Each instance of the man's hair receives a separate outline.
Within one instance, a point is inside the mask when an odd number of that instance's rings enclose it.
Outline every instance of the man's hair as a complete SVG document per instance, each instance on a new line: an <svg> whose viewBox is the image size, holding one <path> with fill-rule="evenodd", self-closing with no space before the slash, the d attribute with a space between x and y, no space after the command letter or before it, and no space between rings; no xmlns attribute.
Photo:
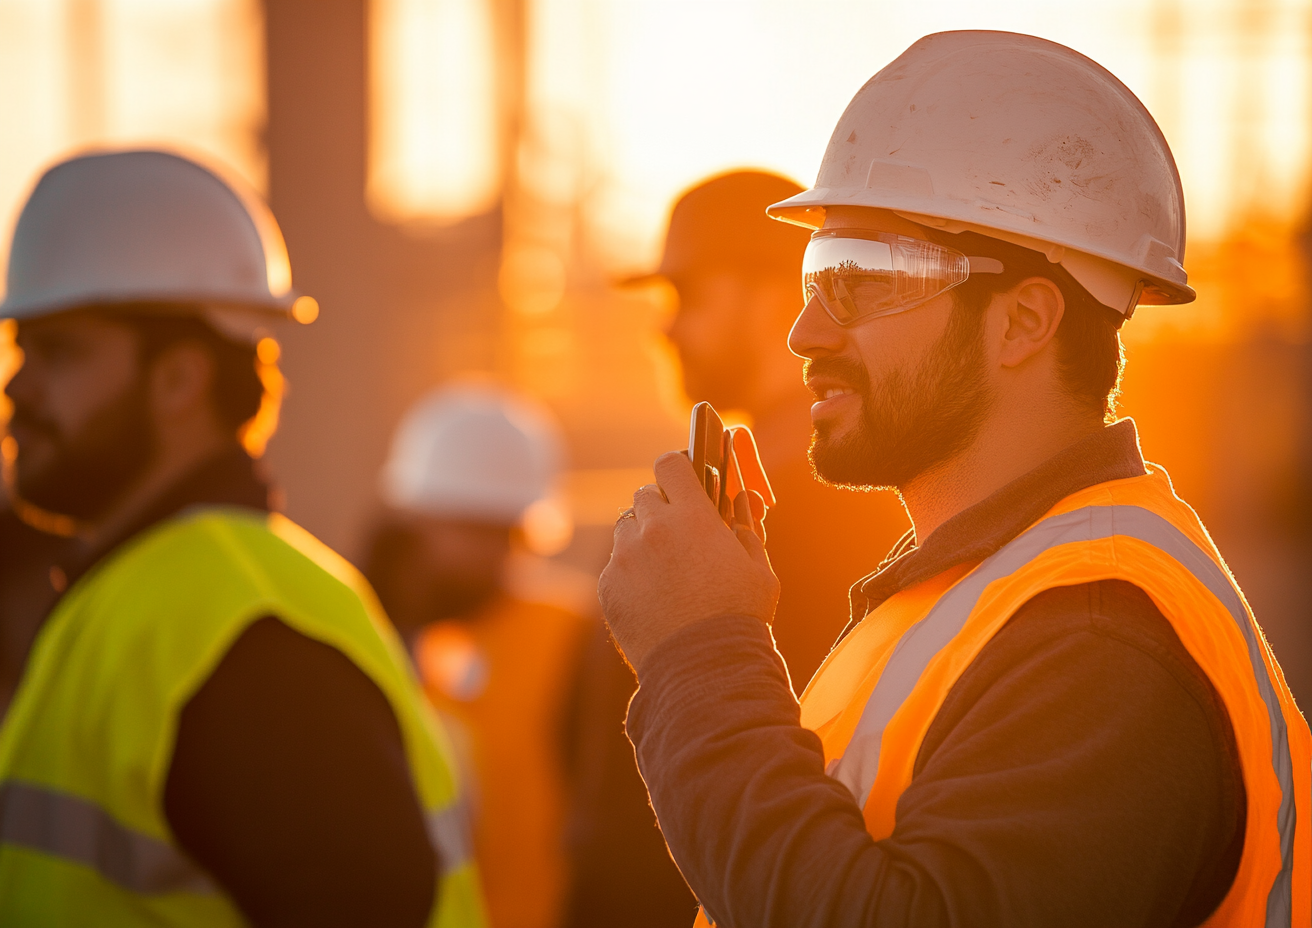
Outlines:
<svg viewBox="0 0 1312 928"><path fill-rule="evenodd" d="M1056 334L1063 385L1072 398L1098 411L1107 422L1114 420L1125 359L1118 331L1125 318L1122 314L1100 303L1060 265L1050 262L1042 253L975 233L967 232L954 235L936 233L933 239L969 255L996 258L1005 266L1002 274L976 274L952 291L958 311L983 312L993 295L1007 290L1028 277L1041 277L1054 281L1064 296L1065 310Z"/></svg>
<svg viewBox="0 0 1312 928"><path fill-rule="evenodd" d="M196 342L209 353L214 363L214 378L211 395L212 406L221 423L235 434L259 411L264 389L257 367L257 347L231 340L218 332L193 308L150 307L144 308L128 307L117 317L133 329L139 338L141 365L145 368L168 349L182 342Z"/></svg>

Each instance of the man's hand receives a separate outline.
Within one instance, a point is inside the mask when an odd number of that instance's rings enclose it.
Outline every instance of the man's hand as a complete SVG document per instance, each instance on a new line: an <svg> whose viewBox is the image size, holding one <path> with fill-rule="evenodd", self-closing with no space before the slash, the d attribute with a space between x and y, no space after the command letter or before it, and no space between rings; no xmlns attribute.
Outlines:
<svg viewBox="0 0 1312 928"><path fill-rule="evenodd" d="M704 619L728 615L753 616L768 624L773 618L780 586L771 569L762 541L753 531L746 497L740 497L734 529L727 527L705 493L686 456L675 451L661 456L654 465L657 484L644 486L635 493L633 515L623 517L616 523L612 556L599 581L599 596L605 618L619 647L636 671L654 645L679 629Z"/></svg>

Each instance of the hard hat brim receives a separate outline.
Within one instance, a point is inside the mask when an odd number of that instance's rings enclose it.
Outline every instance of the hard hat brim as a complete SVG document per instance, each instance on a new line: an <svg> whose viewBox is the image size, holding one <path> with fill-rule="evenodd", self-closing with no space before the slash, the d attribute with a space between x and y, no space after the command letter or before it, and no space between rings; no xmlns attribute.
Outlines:
<svg viewBox="0 0 1312 928"><path fill-rule="evenodd" d="M1145 267L1128 264L1124 256L1109 252L1103 253L1090 249L1087 242L1068 241L1060 234L1048 235L1037 229L1031 217L1014 216L987 204L967 204L940 198L866 190L855 194L816 187L768 206L767 214L776 220L815 230L823 226L827 207L838 206L886 209L931 228L944 228L948 231L973 231L1032 248L1039 244L1055 246L1105 261L1141 275L1147 281L1139 303L1146 305L1172 305L1193 302L1198 295L1185 281L1184 268L1171 260L1178 270L1178 279L1172 279Z"/></svg>
<svg viewBox="0 0 1312 928"><path fill-rule="evenodd" d="M293 290L282 296L253 301L248 294L215 293L206 294L193 291L182 293L107 292L99 294L76 293L63 297L44 295L39 299L6 299L0 306L0 319L34 319L80 309L102 308L107 309L124 306L171 307L184 306L202 308L228 307L265 314L272 320L282 318L290 319L292 307L300 294Z"/></svg>

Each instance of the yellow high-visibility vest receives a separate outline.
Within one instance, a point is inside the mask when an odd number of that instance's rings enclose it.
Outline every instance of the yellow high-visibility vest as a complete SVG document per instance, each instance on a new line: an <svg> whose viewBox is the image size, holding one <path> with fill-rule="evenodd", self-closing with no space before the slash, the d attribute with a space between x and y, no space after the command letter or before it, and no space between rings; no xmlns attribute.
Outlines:
<svg viewBox="0 0 1312 928"><path fill-rule="evenodd" d="M828 657L801 696L801 723L821 737L827 774L845 784L862 808L867 830L876 841L894 834L898 799L911 783L920 746L949 692L980 651L1024 604L1046 589L1109 580L1124 580L1144 590L1163 614L1223 700L1233 726L1247 795L1247 816L1243 850L1234 883L1205 924L1211 928L1307 928L1312 920L1312 775L1312 735L1241 592L1195 512L1175 495L1165 473L1151 465L1146 475L1098 484L1067 497L1029 528L982 562L959 565L891 596L863 618ZM696 924L709 924L703 910Z"/></svg>
<svg viewBox="0 0 1312 928"><path fill-rule="evenodd" d="M442 866L430 927L483 926L483 907L449 747L409 671L403 650L363 579L342 559L286 518L233 508L208 508L165 521L123 544L68 591L41 629L0 734L0 925L223 926L246 924L232 900L179 849L163 812L163 797L180 713L246 627L263 616L274 615L296 631L338 649L379 687L396 715L416 789Z"/></svg>

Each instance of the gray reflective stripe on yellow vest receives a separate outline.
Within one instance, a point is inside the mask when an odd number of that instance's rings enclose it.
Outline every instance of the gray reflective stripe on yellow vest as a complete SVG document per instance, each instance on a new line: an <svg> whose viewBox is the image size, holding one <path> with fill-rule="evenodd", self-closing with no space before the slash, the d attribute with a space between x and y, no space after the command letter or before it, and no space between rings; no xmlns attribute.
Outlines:
<svg viewBox="0 0 1312 928"><path fill-rule="evenodd" d="M1245 640L1257 687L1267 709L1273 745L1272 764L1283 795L1277 816L1283 866L1268 895L1266 925L1270 928L1291 924L1295 809L1292 759L1281 705L1267 671L1262 648L1242 602L1231 581L1215 560L1163 517L1137 506L1094 506L1044 519L1003 547L943 595L926 616L902 636L868 700L844 755L829 762L828 773L847 787L864 809L877 773L884 728L914 688L932 658L960 632L987 585L1012 574L1051 547L1118 536L1133 537L1154 546L1180 563L1224 605Z"/></svg>
<svg viewBox="0 0 1312 928"><path fill-rule="evenodd" d="M106 879L130 891L150 895L178 892L213 894L221 892L204 872L170 844L126 827L94 803L80 797L24 782L10 781L0 785L0 844L26 848L89 867ZM427 831L438 854L442 873L453 872L471 861L472 851L466 814L460 804L426 814Z"/></svg>
<svg viewBox="0 0 1312 928"><path fill-rule="evenodd" d="M219 892L204 872L168 843L130 829L89 800L28 783L10 781L0 786L0 845L19 846L90 867L106 879L126 889L145 895L178 892L211 894Z"/></svg>
<svg viewBox="0 0 1312 928"><path fill-rule="evenodd" d="M427 830L431 841L438 854L441 871L447 873L454 871L472 860L472 845L467 812L462 802L440 810L428 813L426 817Z"/></svg>

